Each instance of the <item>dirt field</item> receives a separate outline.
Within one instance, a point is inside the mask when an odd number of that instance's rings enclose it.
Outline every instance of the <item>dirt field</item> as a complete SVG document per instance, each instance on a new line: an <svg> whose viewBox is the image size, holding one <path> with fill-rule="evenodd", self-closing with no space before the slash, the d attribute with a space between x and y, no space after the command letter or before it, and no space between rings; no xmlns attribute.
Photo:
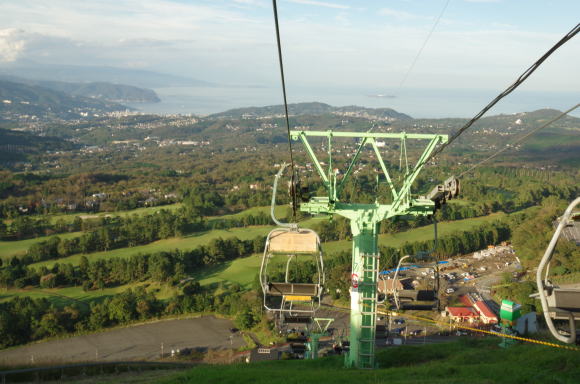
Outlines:
<svg viewBox="0 0 580 384"><path fill-rule="evenodd" d="M232 335L229 329L233 327L232 321L208 316L194 319L176 320L170 320L118 329L90 335L81 336L18 347L0 351L0 365L39 364L90 361L114 361L147 360L159 359L161 353L161 346L163 342L164 357L170 356L172 349L197 348L238 348L246 344L239 333Z"/></svg>

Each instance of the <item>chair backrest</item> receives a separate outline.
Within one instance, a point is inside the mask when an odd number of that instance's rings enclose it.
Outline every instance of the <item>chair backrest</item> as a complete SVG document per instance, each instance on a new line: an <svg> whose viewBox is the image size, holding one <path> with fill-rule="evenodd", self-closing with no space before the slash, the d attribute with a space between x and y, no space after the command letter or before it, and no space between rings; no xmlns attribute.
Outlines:
<svg viewBox="0 0 580 384"><path fill-rule="evenodd" d="M318 252L318 239L316 233L309 231L297 231L274 230L270 235L269 252L281 254L305 254Z"/></svg>

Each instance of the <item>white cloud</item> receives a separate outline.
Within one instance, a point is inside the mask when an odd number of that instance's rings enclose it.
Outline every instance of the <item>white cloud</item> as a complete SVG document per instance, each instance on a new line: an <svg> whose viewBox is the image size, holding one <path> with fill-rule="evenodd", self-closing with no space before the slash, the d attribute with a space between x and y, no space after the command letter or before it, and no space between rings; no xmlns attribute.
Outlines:
<svg viewBox="0 0 580 384"><path fill-rule="evenodd" d="M99 65L140 68L198 78L218 83L245 83L277 85L279 80L272 12L253 6L257 0L241 0L247 4L217 1L174 2L167 0L101 0L97 2L69 0L52 0L41 5L35 0L4 2L0 14L0 25L12 30L0 33L0 61L24 59L46 64ZM369 86L398 84L425 38L431 17L388 8L358 12L352 4L347 11L337 7L338 3L304 0L293 0L311 6L333 6L307 14L305 7L287 7L289 0L285 0L287 12L282 21L285 68L289 86L309 84L337 84ZM515 22L515 30L503 25L470 21L460 24L454 14L454 24L434 34L408 81L408 87L497 87L503 85L561 37L557 34L545 32L543 28L526 26ZM561 73L575 73L574 64L578 62L580 41L572 40L529 80L536 88L578 90L578 83ZM385 22L385 17L397 18L414 22ZM452 23L442 19L441 24Z"/></svg>
<svg viewBox="0 0 580 384"><path fill-rule="evenodd" d="M400 11L388 8L383 8L379 10L379 14L385 16L393 17L400 20L426 19L431 19L431 18L411 13L403 11Z"/></svg>
<svg viewBox="0 0 580 384"><path fill-rule="evenodd" d="M265 7L269 4L264 0L232 0L234 4L235 4L246 7L250 6Z"/></svg>
<svg viewBox="0 0 580 384"><path fill-rule="evenodd" d="M26 42L26 38L24 32L20 30L14 28L10 28L6 29L0 29L0 62L13 62L17 60L22 53L25 48Z"/></svg>
<svg viewBox="0 0 580 384"><path fill-rule="evenodd" d="M311 5L329 8L346 10L344 9L350 9L350 6L339 4L327 2L318 1L310 0L288 0L289 2L298 4Z"/></svg>

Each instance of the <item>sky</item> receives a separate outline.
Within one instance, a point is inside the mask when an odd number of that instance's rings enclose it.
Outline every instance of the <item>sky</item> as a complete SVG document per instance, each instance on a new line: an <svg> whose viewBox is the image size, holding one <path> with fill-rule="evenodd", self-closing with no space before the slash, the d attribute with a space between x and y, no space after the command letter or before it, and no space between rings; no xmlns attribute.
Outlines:
<svg viewBox="0 0 580 384"><path fill-rule="evenodd" d="M397 89L445 4L449 2L444 14L403 86L407 88L500 90L510 83L577 23L580 12L580 0L547 1L527 0L279 0L278 5L287 83L291 86L352 86L393 90ZM0 65L30 62L49 64L97 65L150 70L231 85L280 86L271 0L49 0L0 0ZM530 78L523 88L530 91L579 92L580 37L578 36L558 51Z"/></svg>

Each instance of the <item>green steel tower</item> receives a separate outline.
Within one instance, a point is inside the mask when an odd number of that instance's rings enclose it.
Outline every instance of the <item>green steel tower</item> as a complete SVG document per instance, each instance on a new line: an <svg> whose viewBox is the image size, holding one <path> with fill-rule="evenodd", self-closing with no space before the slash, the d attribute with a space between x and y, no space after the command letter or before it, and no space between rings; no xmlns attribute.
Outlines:
<svg viewBox="0 0 580 384"><path fill-rule="evenodd" d="M447 135L429 134L340 132L326 131L291 131L292 140L300 140L304 145L306 150L323 182L328 196L311 198L309 202L301 203L300 210L313 214L337 214L349 219L353 238L350 331L350 351L345 357L345 367L365 368L370 369L375 368L375 344L377 301L377 286L379 270L378 235L381 221L397 216L410 215L432 215L435 210L435 202L426 198L412 198L410 190L412 185L426 161L437 145L446 143L448 139ZM373 149L392 194L392 204L365 204L353 202L341 202L340 197L344 186L360 156L363 149L369 144ZM399 190L395 188L377 144L377 139L396 139L400 140L402 158L404 153L407 170ZM358 148L342 178L337 181L337 172L333 170L332 155L333 138L347 138L360 140ZM407 139L427 140L428 144L414 167L410 169L406 160L406 143ZM308 140L309 136L327 138L328 164L327 173L323 168Z"/></svg>

